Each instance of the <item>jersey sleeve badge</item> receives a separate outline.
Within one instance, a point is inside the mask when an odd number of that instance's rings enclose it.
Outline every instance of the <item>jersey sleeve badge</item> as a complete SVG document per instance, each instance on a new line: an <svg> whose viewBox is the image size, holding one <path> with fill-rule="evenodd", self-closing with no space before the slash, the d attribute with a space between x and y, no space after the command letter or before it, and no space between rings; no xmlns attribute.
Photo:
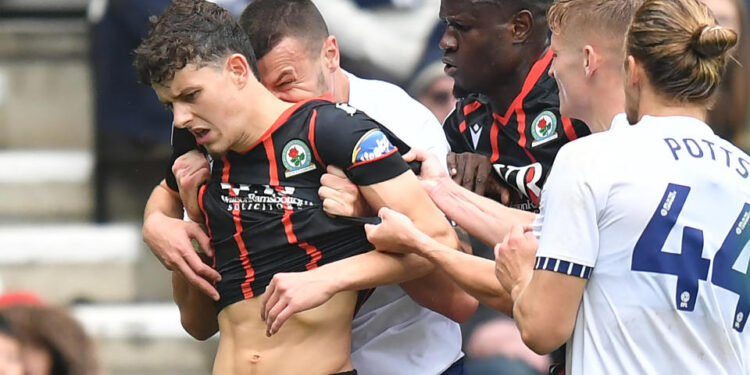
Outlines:
<svg viewBox="0 0 750 375"><path fill-rule="evenodd" d="M396 149L390 142L384 133L378 129L372 129L361 137L355 146L352 155L352 164L373 160L389 154Z"/></svg>
<svg viewBox="0 0 750 375"><path fill-rule="evenodd" d="M298 139L293 139L284 146L282 153L282 163L286 169L285 173L285 177L288 178L316 169L316 165L312 163L312 157L310 149L304 142Z"/></svg>
<svg viewBox="0 0 750 375"><path fill-rule="evenodd" d="M538 146L558 138L557 129L557 117L554 113L545 110L538 115L532 123L531 132L534 139L532 143L532 147Z"/></svg>

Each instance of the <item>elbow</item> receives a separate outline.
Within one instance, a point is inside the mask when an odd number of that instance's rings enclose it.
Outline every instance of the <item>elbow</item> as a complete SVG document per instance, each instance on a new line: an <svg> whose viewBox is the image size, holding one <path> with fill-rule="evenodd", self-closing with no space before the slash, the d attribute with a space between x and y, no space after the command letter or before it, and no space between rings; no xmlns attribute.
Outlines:
<svg viewBox="0 0 750 375"><path fill-rule="evenodd" d="M539 355L545 355L550 353L562 346L570 338L570 331L566 332L565 330L538 323L535 327L523 327L517 323L522 339L526 346Z"/></svg>
<svg viewBox="0 0 750 375"><path fill-rule="evenodd" d="M195 319L191 319L188 317L182 317L181 322L182 326L187 333L195 339L200 341L204 341L214 336L218 332L218 328L216 325L205 322L200 322Z"/></svg>
<svg viewBox="0 0 750 375"><path fill-rule="evenodd" d="M473 316L476 311L478 307L479 302L474 298L467 294L463 294L466 296L455 302L454 307L447 316L449 318L453 320L458 323L463 323Z"/></svg>

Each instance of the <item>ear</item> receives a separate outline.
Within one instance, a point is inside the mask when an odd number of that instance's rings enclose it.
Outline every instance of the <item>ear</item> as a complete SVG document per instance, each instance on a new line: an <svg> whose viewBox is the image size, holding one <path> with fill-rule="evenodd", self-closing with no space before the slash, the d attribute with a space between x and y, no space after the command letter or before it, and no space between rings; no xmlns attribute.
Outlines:
<svg viewBox="0 0 750 375"><path fill-rule="evenodd" d="M252 73L247 60L244 55L237 53L233 53L227 60L225 67L226 72L230 75L231 80L240 88L243 88L247 83Z"/></svg>
<svg viewBox="0 0 750 375"><path fill-rule="evenodd" d="M634 58L632 55L628 55L626 59L625 66L626 81L627 87L639 87L642 79L641 75L643 71L640 65Z"/></svg>
<svg viewBox="0 0 750 375"><path fill-rule="evenodd" d="M531 34L534 27L534 18L532 14L529 10L524 9L520 11L513 16L511 20L511 28L512 40L514 44L523 43L527 41Z"/></svg>
<svg viewBox="0 0 750 375"><path fill-rule="evenodd" d="M323 56L326 66L330 71L334 71L340 67L340 54L338 45L335 36L330 35L324 40L323 47Z"/></svg>
<svg viewBox="0 0 750 375"><path fill-rule="evenodd" d="M599 56L591 45L585 45L583 48L583 66L586 78L591 78L594 74L598 68Z"/></svg>

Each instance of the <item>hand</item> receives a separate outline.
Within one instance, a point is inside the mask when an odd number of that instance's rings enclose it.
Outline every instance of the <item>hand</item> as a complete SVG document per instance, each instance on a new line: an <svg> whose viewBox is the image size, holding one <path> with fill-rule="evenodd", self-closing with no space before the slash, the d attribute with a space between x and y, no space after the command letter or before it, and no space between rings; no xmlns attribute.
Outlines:
<svg viewBox="0 0 750 375"><path fill-rule="evenodd" d="M457 154L452 152L448 154L447 161L449 171L452 178L456 183L477 194L484 196L487 189L487 185L492 179L492 165L489 158L480 154L470 153L465 153Z"/></svg>
<svg viewBox="0 0 750 375"><path fill-rule="evenodd" d="M208 182L210 178L210 167L208 161L205 156L196 150L192 150L187 153L182 155L176 159L172 167L172 171L177 181L180 197L183 203L185 209L191 219L196 222L203 222L203 217L198 202L198 192L201 186Z"/></svg>
<svg viewBox="0 0 750 375"><path fill-rule="evenodd" d="M366 224L365 229L368 241L374 245L377 250L392 252L408 253L416 251L417 236L421 233L407 216L393 210L383 207L378 214L382 221L379 225Z"/></svg>
<svg viewBox="0 0 750 375"><path fill-rule="evenodd" d="M322 175L320 181L322 186L320 187L318 192L320 197L323 201L323 208L326 213L332 216L372 216L372 211L364 199L360 194L358 187L350 181L342 170L333 166L327 166L327 173Z"/></svg>
<svg viewBox="0 0 750 375"><path fill-rule="evenodd" d="M181 273L193 286L215 300L219 300L219 294L213 283L221 280L220 273L204 263L194 248L191 239L196 240L207 256L213 256L213 250L208 237L198 224L174 218L159 213L155 213L148 216L143 225L142 234L144 240L156 257L167 269Z"/></svg>
<svg viewBox="0 0 750 375"><path fill-rule="evenodd" d="M437 156L430 152L413 148L401 157L408 163L413 161L417 161L421 162L421 171L419 176L417 176L422 184L423 188L429 192L431 190L437 185L437 181L441 178L448 177L445 166L441 164L441 163Z"/></svg>
<svg viewBox="0 0 750 375"><path fill-rule="evenodd" d="M325 303L337 292L331 283L331 278L326 275L321 275L315 270L303 272L289 273L278 273L273 277L262 298L261 317L267 324L266 336L270 336L278 332L285 321L294 314L315 308Z"/></svg>
<svg viewBox="0 0 750 375"><path fill-rule="evenodd" d="M514 301L521 290L523 290L530 280L532 275L536 254L538 247L538 242L529 226L523 227L518 225L514 225L511 230L505 237L502 243L497 244L494 249L496 261L495 273L497 278L503 287L511 296Z"/></svg>

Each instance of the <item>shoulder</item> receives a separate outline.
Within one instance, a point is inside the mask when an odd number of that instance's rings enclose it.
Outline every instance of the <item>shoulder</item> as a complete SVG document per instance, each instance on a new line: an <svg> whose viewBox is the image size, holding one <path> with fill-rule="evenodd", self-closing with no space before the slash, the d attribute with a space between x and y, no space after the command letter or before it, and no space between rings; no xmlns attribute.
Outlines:
<svg viewBox="0 0 750 375"><path fill-rule="evenodd" d="M382 122L387 126L392 125L387 123L386 119L395 120L397 115L401 120L405 117L411 119L417 118L428 119L434 118L434 115L423 105L413 98L399 86L385 81L363 79L349 74L350 84L350 104L368 114L377 120Z"/></svg>

